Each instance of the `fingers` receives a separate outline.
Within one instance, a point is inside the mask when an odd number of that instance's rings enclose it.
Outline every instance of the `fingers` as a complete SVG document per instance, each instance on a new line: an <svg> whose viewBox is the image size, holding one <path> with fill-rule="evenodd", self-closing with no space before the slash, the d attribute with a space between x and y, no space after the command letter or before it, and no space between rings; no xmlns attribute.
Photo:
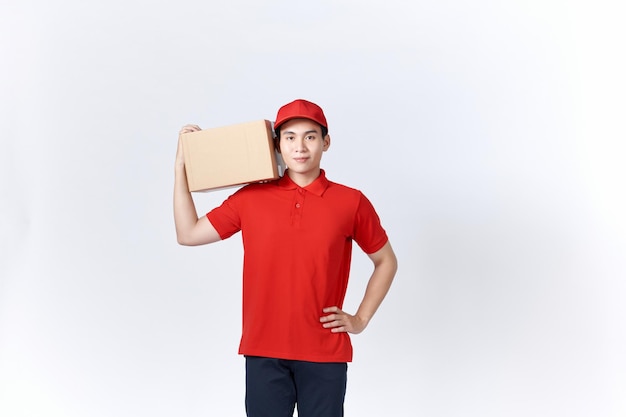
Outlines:
<svg viewBox="0 0 626 417"><path fill-rule="evenodd" d="M345 332L349 331L350 320L349 320L351 316L345 313L337 307L333 306L322 309L324 313L331 313L327 315L320 317L320 322L324 323L321 325L325 328L331 329L331 332Z"/></svg>
<svg viewBox="0 0 626 417"><path fill-rule="evenodd" d="M187 133L196 132L194 131L199 131L202 129L198 125L192 124L187 124L180 129L179 133L179 137L176 158L176 167L184 167L184 152L183 154L181 135Z"/></svg>
<svg viewBox="0 0 626 417"><path fill-rule="evenodd" d="M178 171L184 169L185 163L184 158L184 154L182 140L182 134L199 131L202 129L198 125L192 124L188 124L184 126L179 130L177 151L176 152L175 167Z"/></svg>
<svg viewBox="0 0 626 417"><path fill-rule="evenodd" d="M333 306L334 307L329 307L323 308L323 313L331 313L327 315L319 318L322 323L326 323L334 321L340 319L342 315L345 315L345 313L337 307ZM324 327L329 327L325 325Z"/></svg>
<svg viewBox="0 0 626 417"><path fill-rule="evenodd" d="M346 322L345 324L343 320L336 320L323 324L323 327L329 329L334 333L339 332L344 332L348 331L348 328Z"/></svg>
<svg viewBox="0 0 626 417"><path fill-rule="evenodd" d="M368 321L356 315L351 315L343 311L335 306L329 307L323 309L323 312L328 314L319 318L323 327L329 329L333 333L347 332L355 334L361 333L367 325Z"/></svg>
<svg viewBox="0 0 626 417"><path fill-rule="evenodd" d="M189 133L197 131L200 131L201 129L198 125L192 124L187 124L180 129L179 134Z"/></svg>

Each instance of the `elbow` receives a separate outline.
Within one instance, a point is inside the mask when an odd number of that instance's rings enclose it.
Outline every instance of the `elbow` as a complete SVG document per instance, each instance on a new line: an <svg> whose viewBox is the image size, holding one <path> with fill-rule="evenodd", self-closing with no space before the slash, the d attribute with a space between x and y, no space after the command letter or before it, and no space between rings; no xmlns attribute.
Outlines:
<svg viewBox="0 0 626 417"><path fill-rule="evenodd" d="M178 245L187 246L198 246L207 244L215 242L221 239L220 235L213 229L205 230L201 227L193 227L186 229L176 229L176 237ZM205 226L204 229L208 229Z"/></svg>
<svg viewBox="0 0 626 417"><path fill-rule="evenodd" d="M198 244L194 233L193 232L193 228L186 228L180 227L179 228L177 224L175 229L176 235L176 239L178 244L182 246L194 246Z"/></svg>
<svg viewBox="0 0 626 417"><path fill-rule="evenodd" d="M378 262L376 262L374 268L379 271L389 278L390 281L394 279L398 269L398 265L397 258L393 254L390 256L382 259Z"/></svg>
<svg viewBox="0 0 626 417"><path fill-rule="evenodd" d="M396 275L398 268L398 263L397 259L394 254L393 259L391 259L389 263L389 267L391 272L391 276L393 277Z"/></svg>
<svg viewBox="0 0 626 417"><path fill-rule="evenodd" d="M202 236L188 235L177 235L177 243L182 246L198 246L214 242L215 240L206 239L206 238Z"/></svg>
<svg viewBox="0 0 626 417"><path fill-rule="evenodd" d="M177 243L182 246L194 246L197 245L193 242L186 236L179 234L177 234Z"/></svg>
<svg viewBox="0 0 626 417"><path fill-rule="evenodd" d="M396 275L398 268L398 261L396 256L394 252L392 250L389 255L383 262L385 265L384 267L388 270L391 277L393 277Z"/></svg>

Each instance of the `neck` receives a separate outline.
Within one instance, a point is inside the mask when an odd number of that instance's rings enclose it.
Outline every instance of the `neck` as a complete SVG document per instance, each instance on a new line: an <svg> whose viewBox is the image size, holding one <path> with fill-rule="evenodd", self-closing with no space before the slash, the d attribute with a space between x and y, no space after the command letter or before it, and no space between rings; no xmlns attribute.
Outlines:
<svg viewBox="0 0 626 417"><path fill-rule="evenodd" d="M311 172L304 173L300 173L287 169L286 173L293 182L299 186L303 188L309 185L317 179L321 173L321 169L318 169Z"/></svg>

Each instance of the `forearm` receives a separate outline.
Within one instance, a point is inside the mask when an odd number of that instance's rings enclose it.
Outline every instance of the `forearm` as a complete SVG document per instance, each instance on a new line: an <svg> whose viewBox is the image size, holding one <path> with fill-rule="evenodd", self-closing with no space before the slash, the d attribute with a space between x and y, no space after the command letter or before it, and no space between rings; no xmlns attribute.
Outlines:
<svg viewBox="0 0 626 417"><path fill-rule="evenodd" d="M376 266L370 278L362 301L355 315L366 323L370 321L378 309L388 292L391 285L397 269L397 262L394 256L383 260Z"/></svg>
<svg viewBox="0 0 626 417"><path fill-rule="evenodd" d="M174 215L175 225L178 243L183 244L188 240L198 220L197 213L193 199L189 190L184 166L177 165L175 168L175 177L173 201L174 203Z"/></svg>

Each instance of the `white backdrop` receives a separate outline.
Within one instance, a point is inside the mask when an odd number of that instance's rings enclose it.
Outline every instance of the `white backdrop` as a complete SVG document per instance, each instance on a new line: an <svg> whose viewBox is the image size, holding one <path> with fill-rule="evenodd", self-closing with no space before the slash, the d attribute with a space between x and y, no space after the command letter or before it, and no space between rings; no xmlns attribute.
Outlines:
<svg viewBox="0 0 626 417"><path fill-rule="evenodd" d="M376 205L399 259L399 272L389 295L366 332L353 338L356 358L349 370L346 416L547 416L626 416L626 222L624 5L618 1L354 1L214 1L182 0L170 3L131 0L26 2L3 1L0 10L1 82L0 215L0 416L9 417L243 416L243 359L236 354L240 329L241 242L239 236L209 247L189 248L176 245L172 214L173 164L179 127L191 122L207 127L273 117L279 106L296 98L307 98L325 107L333 142L322 162L330 179L361 189ZM369 260L357 250L346 308L355 311L370 270ZM221 202L233 190L195 195L197 207L203 213Z"/></svg>

